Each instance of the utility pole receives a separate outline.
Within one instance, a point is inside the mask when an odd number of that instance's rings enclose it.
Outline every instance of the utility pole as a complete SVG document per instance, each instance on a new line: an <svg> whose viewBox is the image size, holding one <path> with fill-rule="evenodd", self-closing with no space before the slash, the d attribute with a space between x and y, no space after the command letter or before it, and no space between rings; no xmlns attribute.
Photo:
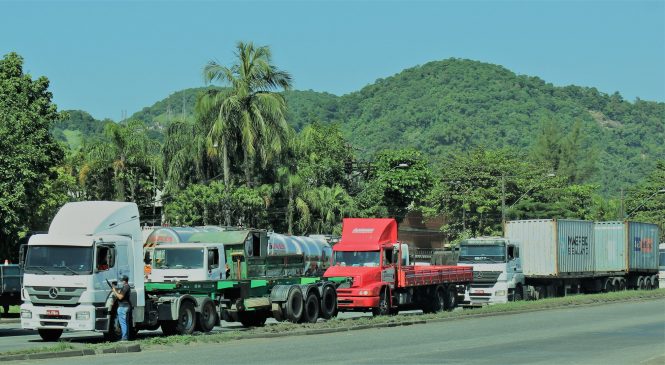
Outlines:
<svg viewBox="0 0 665 365"><path fill-rule="evenodd" d="M502 195L501 193L502 199L501 211L502 215L502 226L505 222L505 174L502 174L501 179L501 183Z"/></svg>
<svg viewBox="0 0 665 365"><path fill-rule="evenodd" d="M621 188L621 193L620 212L620 220L624 220L625 219L625 215L624 198L624 190L625 189Z"/></svg>

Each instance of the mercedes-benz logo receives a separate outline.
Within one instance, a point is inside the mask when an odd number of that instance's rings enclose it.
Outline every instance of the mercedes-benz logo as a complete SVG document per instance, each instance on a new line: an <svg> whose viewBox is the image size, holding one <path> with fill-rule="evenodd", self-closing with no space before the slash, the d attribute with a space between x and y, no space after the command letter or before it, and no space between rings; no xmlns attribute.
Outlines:
<svg viewBox="0 0 665 365"><path fill-rule="evenodd" d="M482 272L477 272L477 273L476 277L478 278L482 278L483 276Z"/></svg>
<svg viewBox="0 0 665 365"><path fill-rule="evenodd" d="M59 293L58 294L58 289L55 287L51 287L48 292L49 298L53 299L57 298Z"/></svg>

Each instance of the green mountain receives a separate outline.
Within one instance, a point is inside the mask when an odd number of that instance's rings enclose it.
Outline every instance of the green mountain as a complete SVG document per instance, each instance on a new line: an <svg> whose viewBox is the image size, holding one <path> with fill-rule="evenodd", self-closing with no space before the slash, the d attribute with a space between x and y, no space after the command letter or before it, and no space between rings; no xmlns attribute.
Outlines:
<svg viewBox="0 0 665 365"><path fill-rule="evenodd" d="M575 86L556 87L536 77L518 75L502 67L470 60L448 59L408 69L340 98L337 116L352 144L368 155L383 148L416 147L433 158L441 157L449 152L483 146L489 148L513 147L522 151L532 151L547 122L555 125L563 134L568 133L577 121L581 126L580 144L583 150L580 163L588 163L586 155L595 155L596 172L589 180L600 184L607 194L616 194L621 186L639 181L655 166L656 159L665 159L665 146L662 142L665 131L665 104L638 100L633 103L623 100L619 94L607 95L595 89Z"/></svg>
<svg viewBox="0 0 665 365"><path fill-rule="evenodd" d="M616 195L620 188L641 180L655 165L656 161L665 159L665 103L638 100L629 103L617 93L607 95L593 88L573 86L557 87L538 78L516 74L500 66L470 60L448 59L410 68L367 86L358 91L339 97L331 94L312 91L289 91L284 94L289 106L288 122L297 130L314 121L339 123L351 143L363 158L371 158L373 153L382 149L414 147L426 153L435 162L452 152L469 150L477 147L496 148L510 147L519 152L533 152L538 146L547 125L563 137L572 132L574 124L579 126L580 165L592 162L595 168L588 181L599 183L607 194ZM191 119L197 94L207 88L196 88L179 91L131 116L152 126L153 138L162 139L163 128L171 122L181 118Z"/></svg>
<svg viewBox="0 0 665 365"><path fill-rule="evenodd" d="M67 117L63 120L53 123L52 132L56 139L66 143L70 149L75 150L79 149L84 141L97 137L103 134L104 126L109 123L114 123L110 119L98 120L94 118L86 112L81 110L65 110Z"/></svg>

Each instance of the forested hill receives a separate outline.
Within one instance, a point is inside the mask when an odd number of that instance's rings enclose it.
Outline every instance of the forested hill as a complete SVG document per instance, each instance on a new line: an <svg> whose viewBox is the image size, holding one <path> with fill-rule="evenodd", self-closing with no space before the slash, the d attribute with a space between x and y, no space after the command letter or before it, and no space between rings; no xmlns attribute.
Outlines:
<svg viewBox="0 0 665 365"><path fill-rule="evenodd" d="M468 150L477 147L495 148L510 147L529 155L540 145L573 136L580 164L588 167L591 174L584 180L600 183L606 192L615 192L622 186L641 180L653 167L658 159L665 159L665 103L643 101L627 102L617 93L608 95L591 88L574 86L556 87L536 77L518 75L500 66L469 60L449 59L407 69L393 76L378 80L358 91L340 97L330 94L311 91L290 91L285 94L289 107L288 122L297 130L314 121L339 122L352 145L367 159L376 151L388 148L417 147L435 161L451 152ZM157 135L172 119L191 118L197 93L205 88L198 88L179 91L131 116L149 123ZM579 134L573 134L574 126L579 127Z"/></svg>
<svg viewBox="0 0 665 365"><path fill-rule="evenodd" d="M342 122L347 136L355 147L361 147L367 154L383 148L411 146L421 149L434 158L454 150L466 150L479 146L490 148L513 147L522 151L532 151L537 143L542 143L543 133L547 128L546 138L561 138L568 135L577 121L581 132L575 139L580 148L577 154L581 164L593 165L592 174L586 181L599 182L605 191L618 191L620 183L630 183L638 181L654 167L657 159L665 159L665 103L648 102L638 100L633 103L623 100L619 94L607 95L599 92L594 88L572 86L556 87L536 77L519 76L503 67L469 60L450 59L408 69L340 98L336 119Z"/></svg>

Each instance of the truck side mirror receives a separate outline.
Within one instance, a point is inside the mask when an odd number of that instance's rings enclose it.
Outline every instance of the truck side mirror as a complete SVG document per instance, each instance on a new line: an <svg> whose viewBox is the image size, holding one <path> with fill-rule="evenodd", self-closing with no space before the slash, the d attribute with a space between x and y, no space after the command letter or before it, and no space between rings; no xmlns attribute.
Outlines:
<svg viewBox="0 0 665 365"><path fill-rule="evenodd" d="M27 244L21 244L19 247L19 262L18 262L20 270L21 269L23 269L25 265L26 254L27 248Z"/></svg>
<svg viewBox="0 0 665 365"><path fill-rule="evenodd" d="M512 245L509 245L507 249L507 257L509 261L515 259L516 257L516 247Z"/></svg>

